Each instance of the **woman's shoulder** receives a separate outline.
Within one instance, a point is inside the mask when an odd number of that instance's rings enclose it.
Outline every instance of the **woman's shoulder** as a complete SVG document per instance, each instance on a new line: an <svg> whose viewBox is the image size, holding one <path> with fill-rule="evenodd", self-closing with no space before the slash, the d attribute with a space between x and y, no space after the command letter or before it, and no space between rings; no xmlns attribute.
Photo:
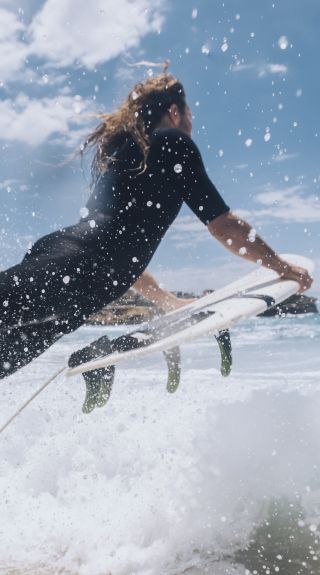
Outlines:
<svg viewBox="0 0 320 575"><path fill-rule="evenodd" d="M169 152L173 150L182 157L193 163L196 162L201 161L201 154L197 146L190 136L176 128L158 128L153 133L151 143L151 148L155 153L159 153L160 150L166 150Z"/></svg>
<svg viewBox="0 0 320 575"><path fill-rule="evenodd" d="M194 143L190 136L189 136L184 132L179 129L175 128L167 127L162 127L160 128L156 128L153 132L151 138L151 143L154 142L164 141L166 142L180 144L181 142L189 144L194 146Z"/></svg>

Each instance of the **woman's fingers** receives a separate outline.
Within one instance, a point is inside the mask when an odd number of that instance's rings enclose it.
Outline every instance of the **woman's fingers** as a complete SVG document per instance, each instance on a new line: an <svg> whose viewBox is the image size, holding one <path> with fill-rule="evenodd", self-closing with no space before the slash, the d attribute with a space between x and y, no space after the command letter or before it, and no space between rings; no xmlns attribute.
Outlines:
<svg viewBox="0 0 320 575"><path fill-rule="evenodd" d="M296 281L300 284L299 294L309 289L313 283L313 279L307 270L298 266L293 266L289 264L286 270L280 275L283 279Z"/></svg>

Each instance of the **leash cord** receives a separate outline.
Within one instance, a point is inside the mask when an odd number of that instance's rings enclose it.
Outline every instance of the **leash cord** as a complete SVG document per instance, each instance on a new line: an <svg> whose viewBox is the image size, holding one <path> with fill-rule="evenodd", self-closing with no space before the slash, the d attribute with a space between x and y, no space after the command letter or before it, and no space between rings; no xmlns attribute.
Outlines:
<svg viewBox="0 0 320 575"><path fill-rule="evenodd" d="M32 395L16 412L12 415L2 427L0 427L0 435L14 420L32 401L51 383L67 368L64 367L62 368L61 368L50 377L48 381L47 381L35 392Z"/></svg>

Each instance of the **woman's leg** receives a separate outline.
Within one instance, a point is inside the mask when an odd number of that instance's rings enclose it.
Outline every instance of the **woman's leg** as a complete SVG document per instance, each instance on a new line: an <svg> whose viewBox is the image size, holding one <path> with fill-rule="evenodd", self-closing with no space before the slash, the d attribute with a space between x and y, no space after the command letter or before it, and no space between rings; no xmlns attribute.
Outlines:
<svg viewBox="0 0 320 575"><path fill-rule="evenodd" d="M60 337L77 329L83 323L72 318L60 321L52 320L41 323L36 323L10 329L2 329L0 332L0 379L5 377L13 373L30 362L41 354L57 341Z"/></svg>

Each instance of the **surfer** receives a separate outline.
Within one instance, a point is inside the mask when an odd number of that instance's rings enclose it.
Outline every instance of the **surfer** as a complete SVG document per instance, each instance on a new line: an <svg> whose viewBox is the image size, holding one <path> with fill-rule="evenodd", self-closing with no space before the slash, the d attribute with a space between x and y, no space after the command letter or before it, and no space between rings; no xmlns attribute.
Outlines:
<svg viewBox="0 0 320 575"><path fill-rule="evenodd" d="M296 280L304 291L310 287L312 280L307 271L284 262L252 229L250 225L233 214L207 175L198 148L191 138L192 118L181 83L166 72L136 85L123 103L114 113L102 115L98 126L88 137L83 147L94 151L92 166L92 192L79 222L41 238L30 248L20 263L0 273L0 377L5 377L28 363L43 352L64 334L72 332L86 322L87 317L122 295L132 286L167 312L186 303L160 287L146 269L148 264L166 232L178 214L184 201L215 238L236 255L274 270L283 278Z"/></svg>

